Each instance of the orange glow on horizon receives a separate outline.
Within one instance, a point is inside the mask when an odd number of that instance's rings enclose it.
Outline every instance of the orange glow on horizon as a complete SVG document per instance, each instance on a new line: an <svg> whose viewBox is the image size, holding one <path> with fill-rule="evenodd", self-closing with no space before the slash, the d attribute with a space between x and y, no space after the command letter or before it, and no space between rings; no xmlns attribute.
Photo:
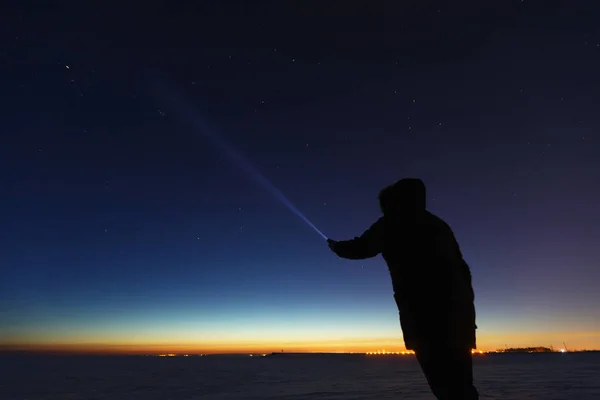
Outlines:
<svg viewBox="0 0 600 400"><path fill-rule="evenodd" d="M235 353L248 354L266 354L274 352L312 352L343 353L372 353L381 349L391 353L399 353L406 352L402 336L386 338L364 338L321 340L293 340L272 339L244 341L240 340L151 340L146 341L120 340L114 338L110 340L90 340L69 338L44 340L24 340L16 338L11 341L0 342L0 351L17 351L104 354L227 354ZM482 334L478 335L478 351L486 352L511 347L553 347L560 349L564 340L570 350L587 350L600 349L600 332L590 332L568 333L557 333L490 335Z"/></svg>

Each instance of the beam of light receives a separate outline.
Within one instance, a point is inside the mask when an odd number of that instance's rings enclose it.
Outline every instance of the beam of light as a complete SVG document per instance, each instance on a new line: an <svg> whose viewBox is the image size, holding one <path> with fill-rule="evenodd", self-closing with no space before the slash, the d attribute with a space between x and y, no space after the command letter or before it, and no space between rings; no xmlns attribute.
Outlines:
<svg viewBox="0 0 600 400"><path fill-rule="evenodd" d="M238 151L221 135L215 130L211 128L208 124L193 108L190 104L175 94L172 90L168 90L163 83L156 82L156 86L160 91L161 96L170 104L175 111L187 120L193 125L197 132L219 149L244 172L261 186L290 211L303 221L324 239L327 240L327 236L318 229L287 197L277 188L247 159Z"/></svg>

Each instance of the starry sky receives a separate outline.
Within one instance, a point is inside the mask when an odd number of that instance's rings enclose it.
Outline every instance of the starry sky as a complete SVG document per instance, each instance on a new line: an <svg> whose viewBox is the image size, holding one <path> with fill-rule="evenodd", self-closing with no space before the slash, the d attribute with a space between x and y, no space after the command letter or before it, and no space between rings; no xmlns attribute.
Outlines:
<svg viewBox="0 0 600 400"><path fill-rule="evenodd" d="M253 351L364 351L404 348L387 268L380 257L363 261L338 260L323 239L254 178L249 168L259 171L329 238L346 239L358 235L380 216L376 197L381 188L403 177L421 177L428 186L429 207L452 226L472 271L478 317L478 345L483 349L535 345L600 349L600 251L597 244L600 237L600 35L595 1L413 2L350 2L204 1L200 5L156 1L137 2L51 2L28 8L26 2L12 2L0 18L1 177L0 349L149 352L158 351L240 352Z"/></svg>

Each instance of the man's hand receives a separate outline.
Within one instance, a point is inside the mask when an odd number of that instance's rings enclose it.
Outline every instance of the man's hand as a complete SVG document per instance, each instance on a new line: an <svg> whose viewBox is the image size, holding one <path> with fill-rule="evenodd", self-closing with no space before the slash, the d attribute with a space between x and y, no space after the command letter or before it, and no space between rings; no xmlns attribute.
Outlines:
<svg viewBox="0 0 600 400"><path fill-rule="evenodd" d="M335 253L336 251L335 246L336 248L337 243L338 242L332 239L327 239L327 243L329 248Z"/></svg>

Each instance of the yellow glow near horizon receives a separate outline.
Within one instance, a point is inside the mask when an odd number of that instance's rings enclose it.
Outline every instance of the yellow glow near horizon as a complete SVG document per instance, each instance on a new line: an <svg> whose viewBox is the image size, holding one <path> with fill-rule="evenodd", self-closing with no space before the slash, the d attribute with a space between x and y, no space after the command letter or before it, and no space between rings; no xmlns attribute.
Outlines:
<svg viewBox="0 0 600 400"><path fill-rule="evenodd" d="M238 340L210 338L203 339L179 338L156 340L159 338L136 339L131 337L127 338L112 337L103 339L99 337L88 338L80 337L28 338L15 338L0 342L0 350L16 350L94 353L143 354L176 354L247 353L260 354L283 351L288 352L350 352L363 353L374 352L374 349L384 349L388 352L406 352L402 337L360 338L353 338L321 340L310 339L302 340L296 339L292 340L270 338L262 340ZM563 333L535 333L494 335L482 333L478 335L478 350L491 351L507 347L548 347L553 346L557 349L563 348L563 342L567 343L569 350L600 349L600 332L565 332Z"/></svg>

